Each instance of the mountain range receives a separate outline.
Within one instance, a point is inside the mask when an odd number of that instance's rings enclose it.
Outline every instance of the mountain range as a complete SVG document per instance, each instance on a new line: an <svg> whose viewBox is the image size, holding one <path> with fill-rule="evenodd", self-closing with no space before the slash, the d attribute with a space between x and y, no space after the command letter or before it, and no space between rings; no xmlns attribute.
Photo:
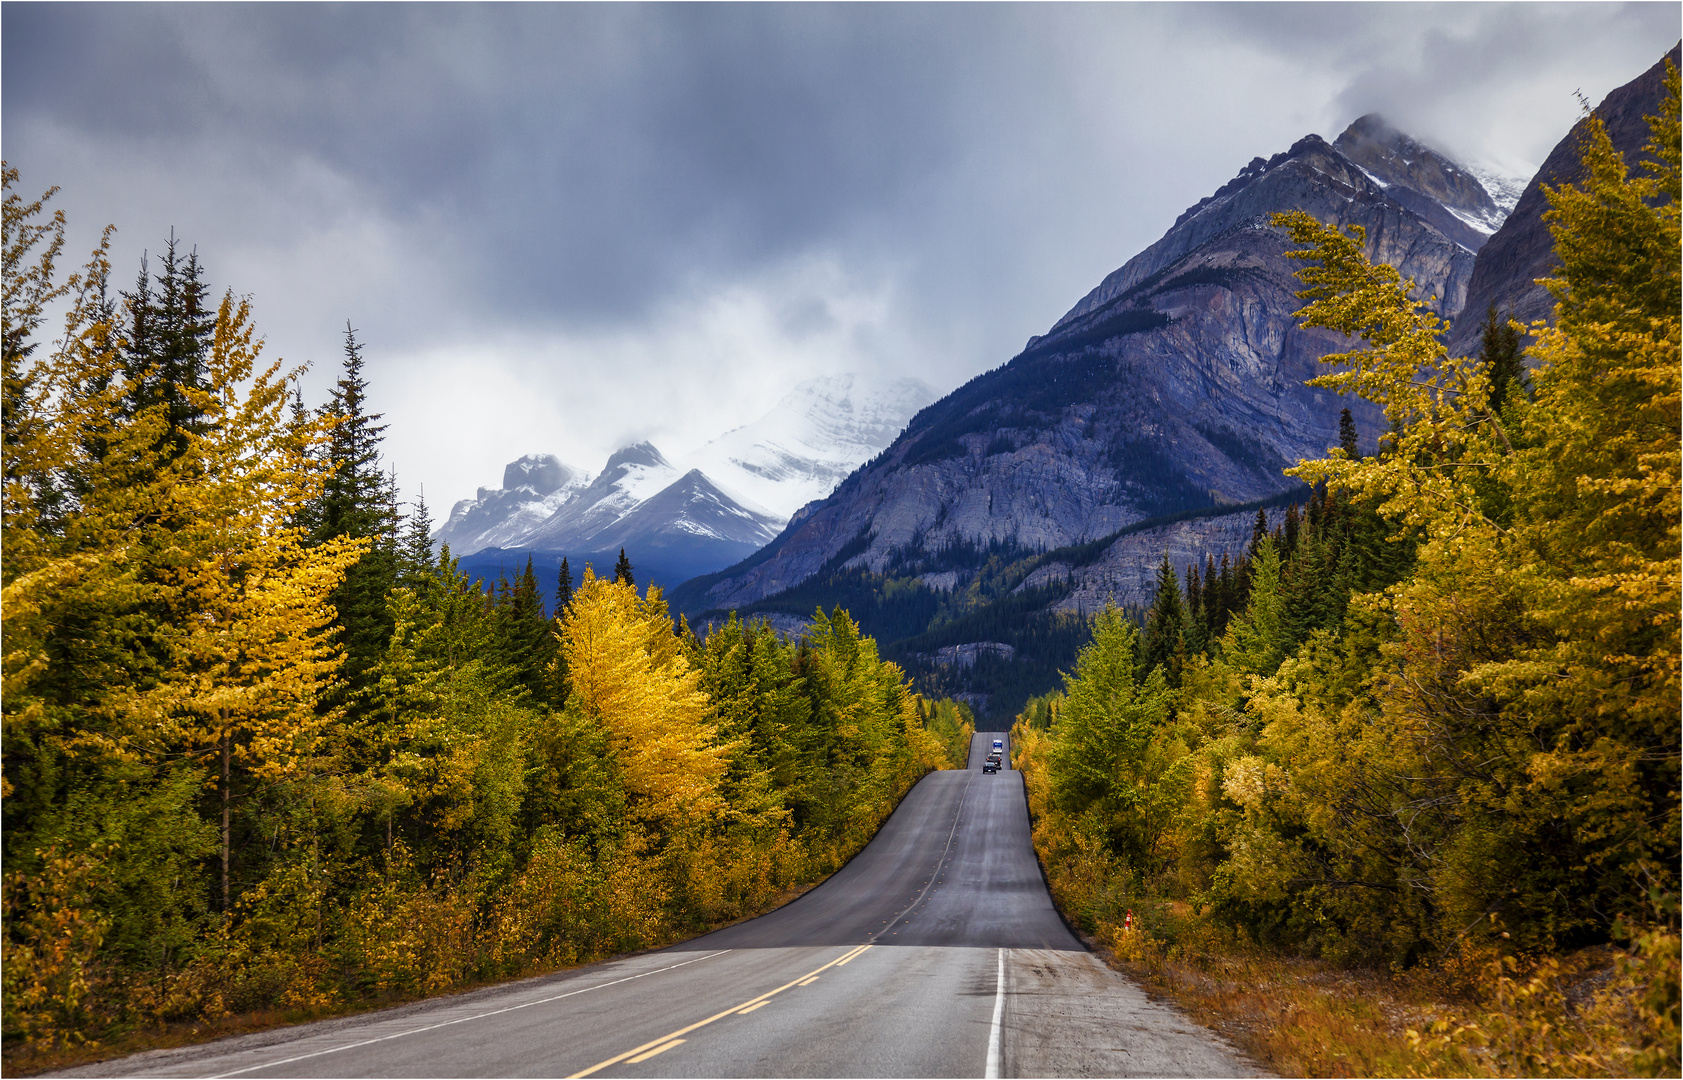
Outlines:
<svg viewBox="0 0 1683 1080"><path fill-rule="evenodd" d="M448 544L468 571L490 578L521 570L529 553L537 566L552 571L565 555L578 573L587 562L610 567L623 547L641 570L638 579L670 585L724 567L762 548L804 507L829 494L839 481L888 445L913 413L936 397L930 386L912 378L875 383L855 374L804 381L756 421L724 434L673 465L653 444L642 442L616 450L596 477L547 454L529 454L505 466L502 488L479 488L475 498L459 501L433 538L436 545Z"/></svg>
<svg viewBox="0 0 1683 1080"><path fill-rule="evenodd" d="M973 698L987 713L1008 717L1029 685L1049 690L1080 642L1054 630L1058 611L1091 611L1109 599L1140 606L1149 600L1156 566L1166 551L1177 569L1247 544L1257 512L1301 498L1281 469L1337 444L1340 408L1350 408L1366 450L1384 426L1376 407L1306 385L1323 355L1349 347L1342 335L1296 326L1298 283L1285 234L1268 224L1272 213L1300 208L1326 223L1363 226L1369 258L1395 265L1439 315L1454 320L1448 340L1460 356L1477 349L1477 327L1490 304L1527 316L1552 247L1541 219L1541 184L1568 178L1577 152L1570 134L1529 184L1464 165L1369 114L1330 141L1310 134L1269 159L1255 158L1218 190L1187 209L1159 240L1115 270L1015 357L918 412L893 444L762 549L735 566L685 583L669 595L675 607L704 624L733 609L797 627L817 606L841 603L910 670L934 665L974 672ZM1639 117L1659 100L1659 68L1610 95L1599 111L1626 157L1647 137ZM1018 668L1014 692L990 701L986 673L1005 662Z"/></svg>

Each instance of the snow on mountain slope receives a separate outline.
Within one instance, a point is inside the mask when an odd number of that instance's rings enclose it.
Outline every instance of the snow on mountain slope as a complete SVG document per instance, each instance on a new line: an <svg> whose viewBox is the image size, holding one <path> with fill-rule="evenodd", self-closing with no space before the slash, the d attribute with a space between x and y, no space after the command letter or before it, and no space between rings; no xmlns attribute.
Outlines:
<svg viewBox="0 0 1683 1080"><path fill-rule="evenodd" d="M936 391L918 379L904 378L880 384L853 373L812 379L798 385L765 415L716 439L682 459L684 469L697 469L741 504L756 504L785 522L807 503L827 497L842 480L889 445L917 411L935 400Z"/></svg>
<svg viewBox="0 0 1683 1080"><path fill-rule="evenodd" d="M1527 165L1513 167L1487 162L1466 164L1465 169L1483 186L1502 213L1504 218L1513 211L1531 178L1537 171L1535 167Z"/></svg>
<svg viewBox="0 0 1683 1080"><path fill-rule="evenodd" d="M596 550L591 545L594 537L612 527L641 504L670 485L682 475L651 443L642 442L623 448L611 455L601 474L574 499L561 506L552 516L505 547L514 546L551 550Z"/></svg>
<svg viewBox="0 0 1683 1080"><path fill-rule="evenodd" d="M506 466L501 489L478 488L475 498L457 501L446 523L433 534L435 544L448 543L455 554L467 554L488 547L512 547L519 539L552 517L563 506L575 499L591 482L589 473L565 464L552 454L527 455Z"/></svg>
<svg viewBox="0 0 1683 1080"><path fill-rule="evenodd" d="M640 503L611 526L589 537L589 546L604 551L619 547L644 551L700 540L721 541L741 545L748 554L774 539L783 521L760 510L747 508L722 491L698 470L692 470Z"/></svg>

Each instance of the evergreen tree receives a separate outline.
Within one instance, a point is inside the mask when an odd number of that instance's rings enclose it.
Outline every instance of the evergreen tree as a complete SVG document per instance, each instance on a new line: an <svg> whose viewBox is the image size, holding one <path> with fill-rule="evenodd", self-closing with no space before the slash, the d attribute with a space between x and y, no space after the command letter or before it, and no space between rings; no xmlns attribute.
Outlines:
<svg viewBox="0 0 1683 1080"><path fill-rule="evenodd" d="M1138 633L1112 604L1095 618L1093 643L1081 651L1074 674L1065 674L1067 699L1058 722L1058 739L1048 765L1059 808L1072 816L1095 810L1091 820L1103 827L1106 846L1148 873L1157 870L1167 847L1169 823L1186 779L1186 751L1165 729L1172 698L1159 667L1140 679L1135 659Z"/></svg>
<svg viewBox="0 0 1683 1080"><path fill-rule="evenodd" d="M1248 549L1249 556L1254 559L1262 543L1270 534L1266 509L1259 507L1253 527L1252 535Z"/></svg>
<svg viewBox="0 0 1683 1080"><path fill-rule="evenodd" d="M1357 460L1361 458L1358 433L1351 412L1347 406L1341 410L1339 425L1339 445L1349 460Z"/></svg>
<svg viewBox="0 0 1683 1080"><path fill-rule="evenodd" d="M627 557L624 548L622 547L615 567L614 582L635 587L633 568Z"/></svg>
<svg viewBox="0 0 1683 1080"><path fill-rule="evenodd" d="M1148 613L1137 659L1138 675L1142 679L1155 668L1161 668L1166 682L1173 688L1179 685L1180 667L1174 662L1178 651L1184 656L1184 632L1186 616L1177 576L1166 550L1157 572L1155 597Z"/></svg>
<svg viewBox="0 0 1683 1080"><path fill-rule="evenodd" d="M436 579L437 561L433 551L431 538L432 524L429 511L424 499L424 487L414 502L414 509L405 518L403 534L398 551L397 585L421 592Z"/></svg>
<svg viewBox="0 0 1683 1080"><path fill-rule="evenodd" d="M209 292L195 248L184 261L179 255L173 230L164 253L162 273L156 275L157 293L152 292L147 259L143 256L135 293L124 294L130 323L122 354L128 389L127 414L133 418L152 406L162 406L165 428L160 445L169 460L184 453L189 436L205 432L206 416L202 403L193 401L192 393L207 389L206 362L215 327L216 313L206 301Z"/></svg>
<svg viewBox="0 0 1683 1080"><path fill-rule="evenodd" d="M529 554L526 566L511 585L504 578L499 589L498 621L504 657L519 684L525 686L534 698L540 700L545 696L545 674L554 658L554 639L545 618L532 558Z"/></svg>
<svg viewBox="0 0 1683 1080"><path fill-rule="evenodd" d="M1482 332L1479 359L1490 382L1488 410L1499 417L1510 391L1515 389L1529 397L1530 383L1524 363L1521 333L1510 321L1499 318L1496 307L1493 303L1488 309Z"/></svg>
<svg viewBox="0 0 1683 1080"><path fill-rule="evenodd" d="M557 586L553 608L553 614L556 619L562 618L573 599L573 581L568 559L564 555L558 573Z"/></svg>
<svg viewBox="0 0 1683 1080"><path fill-rule="evenodd" d="M379 468L380 444L385 425L377 423L382 415L367 412L367 391L361 347L347 320L342 373L323 412L334 423L327 448L326 477L321 494L310 506L306 522L317 544L340 536L370 541L361 559L348 571L333 596L341 645L347 653L344 674L353 689L363 689L366 674L382 653L393 627L386 598L397 581L397 515L392 482Z"/></svg>
<svg viewBox="0 0 1683 1080"><path fill-rule="evenodd" d="M1248 603L1243 613L1232 618L1224 651L1237 671L1271 676L1290 651L1291 643L1280 585L1280 561L1273 537L1265 537L1260 544L1253 566L1253 578Z"/></svg>

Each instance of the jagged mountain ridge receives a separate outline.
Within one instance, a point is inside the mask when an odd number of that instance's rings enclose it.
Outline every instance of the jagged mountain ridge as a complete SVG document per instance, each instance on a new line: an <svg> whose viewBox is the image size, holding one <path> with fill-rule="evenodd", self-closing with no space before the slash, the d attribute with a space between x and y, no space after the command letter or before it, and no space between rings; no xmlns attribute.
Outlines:
<svg viewBox="0 0 1683 1080"><path fill-rule="evenodd" d="M1319 136L1306 137L1268 160L1255 159L1224 187L1188 209L1162 238L1110 275L1018 356L920 412L882 458L857 472L805 520L789 527L766 553L673 596L687 611L760 605L809 579L846 548L851 553L841 566L882 572L893 559L963 543L1042 550L1089 540L1156 516L1265 498L1291 486L1279 470L1336 442L1339 409L1348 403L1369 439L1381 427L1377 409L1303 384L1320 371L1319 356L1346 346L1341 336L1299 329L1291 315L1301 306L1285 236L1267 224L1273 211L1303 209L1324 221L1365 227L1370 257L1398 265L1446 317L1461 308L1480 236L1418 185L1462 192L1457 203L1500 214L1493 200L1465 194L1478 182L1468 171L1436 163L1425 171L1386 165L1375 145L1407 138L1379 122L1348 134L1387 175L1383 180ZM1421 213L1421 200L1432 200L1439 212ZM1454 222L1453 237L1433 221Z"/></svg>
<svg viewBox="0 0 1683 1080"><path fill-rule="evenodd" d="M674 465L647 441L616 450L596 478L562 463L552 455L529 455L507 465L502 489L479 489L476 499L460 501L433 539L493 573L523 564L523 552L542 552L546 563L567 555L594 562L624 546L635 559L657 568L666 585L731 564L765 545L801 507L829 493L843 476L888 445L916 409L935 397L928 385L910 378L881 382L852 374L803 381L762 417L715 440ZM768 498L776 509L761 506L755 496Z"/></svg>
<svg viewBox="0 0 1683 1080"><path fill-rule="evenodd" d="M591 476L549 454L526 455L506 466L501 489L478 488L475 498L457 501L447 521L433 535L435 546L446 544L462 555L490 547L516 546L524 536L544 523L565 504L576 498L590 484Z"/></svg>

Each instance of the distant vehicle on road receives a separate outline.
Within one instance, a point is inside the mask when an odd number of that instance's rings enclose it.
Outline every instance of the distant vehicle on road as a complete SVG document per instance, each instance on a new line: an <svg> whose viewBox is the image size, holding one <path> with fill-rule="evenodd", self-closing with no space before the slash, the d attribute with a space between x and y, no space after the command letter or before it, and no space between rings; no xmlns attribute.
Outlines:
<svg viewBox="0 0 1683 1080"><path fill-rule="evenodd" d="M998 753L992 753L985 759L983 769L984 773L995 773L999 772L1002 766L1002 756Z"/></svg>
<svg viewBox="0 0 1683 1080"><path fill-rule="evenodd" d="M1004 746L1003 741L1004 740L996 739L992 741L992 750L995 755L1002 755Z"/></svg>

